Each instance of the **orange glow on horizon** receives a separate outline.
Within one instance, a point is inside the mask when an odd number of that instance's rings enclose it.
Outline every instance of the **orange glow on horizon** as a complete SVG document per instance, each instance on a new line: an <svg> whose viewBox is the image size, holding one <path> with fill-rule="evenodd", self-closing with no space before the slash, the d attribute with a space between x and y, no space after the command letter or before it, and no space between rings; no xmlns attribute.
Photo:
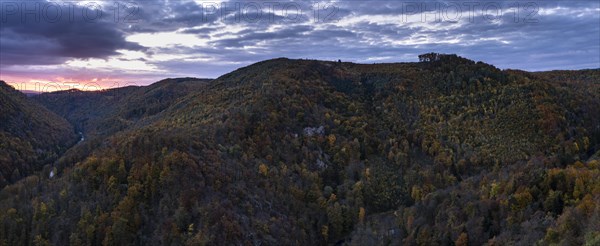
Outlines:
<svg viewBox="0 0 600 246"><path fill-rule="evenodd" d="M74 89L85 91L96 91L129 86L140 86L140 84L129 82L122 79L106 78L95 78L84 80L79 80L68 78L58 77L54 80L32 79L26 79L9 77L3 76L0 80L2 80L16 89L22 91L49 92L62 91Z"/></svg>

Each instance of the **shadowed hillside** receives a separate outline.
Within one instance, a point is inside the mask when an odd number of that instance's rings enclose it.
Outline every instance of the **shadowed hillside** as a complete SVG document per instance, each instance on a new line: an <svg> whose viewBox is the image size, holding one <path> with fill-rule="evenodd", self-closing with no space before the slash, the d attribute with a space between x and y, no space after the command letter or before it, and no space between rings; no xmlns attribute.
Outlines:
<svg viewBox="0 0 600 246"><path fill-rule="evenodd" d="M8 85L4 81L0 81L0 149L0 188L5 186L31 174L35 171L39 170L46 164L51 164L68 148L76 142L76 135L69 123L62 118L28 99L25 95Z"/></svg>

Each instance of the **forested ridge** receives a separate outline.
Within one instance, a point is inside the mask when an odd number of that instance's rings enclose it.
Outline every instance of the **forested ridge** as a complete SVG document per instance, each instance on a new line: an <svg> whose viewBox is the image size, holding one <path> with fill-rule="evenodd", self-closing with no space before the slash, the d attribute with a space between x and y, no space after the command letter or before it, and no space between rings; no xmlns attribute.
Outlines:
<svg viewBox="0 0 600 246"><path fill-rule="evenodd" d="M48 164L52 164L61 154L76 142L76 136L71 126L67 121L38 104L27 99L25 95L16 90L1 80L0 83L0 188L15 182Z"/></svg>
<svg viewBox="0 0 600 246"><path fill-rule="evenodd" d="M253 64L212 80L168 79L146 87L129 87L97 92L69 91L43 94L32 99L63 117L86 136L86 140L75 145L51 163L57 175L49 178L49 168L38 167L36 172L0 190L0 245L50 244L59 245L309 245L600 245L600 70L532 72L500 69L454 55L425 54L418 63L362 64L308 60L275 59Z"/></svg>

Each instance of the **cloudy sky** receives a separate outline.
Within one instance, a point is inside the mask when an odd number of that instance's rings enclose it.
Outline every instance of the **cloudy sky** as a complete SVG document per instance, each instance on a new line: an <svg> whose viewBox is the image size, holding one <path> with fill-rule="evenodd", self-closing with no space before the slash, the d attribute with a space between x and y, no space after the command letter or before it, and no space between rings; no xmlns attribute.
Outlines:
<svg viewBox="0 0 600 246"><path fill-rule="evenodd" d="M362 63L407 62L416 61L418 54L429 52L452 53L475 60L487 62L501 68L512 68L532 71L562 69L600 68L600 1L548 1L440 1L436 2L347 0L343 1L205 1L171 0L105 1L30 1L0 0L0 78L21 89L34 90L49 90L79 88L95 89L129 85L144 85L169 77L191 77L214 78L233 70L262 60L280 57L351 61Z"/></svg>

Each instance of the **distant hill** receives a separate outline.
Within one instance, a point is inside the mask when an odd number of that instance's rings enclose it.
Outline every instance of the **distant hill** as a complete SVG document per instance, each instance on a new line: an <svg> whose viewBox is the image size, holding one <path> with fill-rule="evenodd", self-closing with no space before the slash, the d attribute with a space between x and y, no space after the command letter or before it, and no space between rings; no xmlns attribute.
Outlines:
<svg viewBox="0 0 600 246"><path fill-rule="evenodd" d="M501 69L454 55L425 54L419 63L375 64L371 65L307 60L273 59L242 68L211 81L183 80L165 80L147 87L133 87L101 92L61 92L42 95L34 99L67 119L86 135L86 140L72 148L57 161L59 176L51 181L32 176L1 191L0 216L0 240L12 244L50 243L55 244L195 245L214 244L313 245L477 245L594 244L600 241L600 165L597 157L600 153L600 94L597 70L532 73Z"/></svg>
<svg viewBox="0 0 600 246"><path fill-rule="evenodd" d="M41 94L41 92L33 90L20 90L21 93L25 94L25 95L30 97L33 96Z"/></svg>
<svg viewBox="0 0 600 246"><path fill-rule="evenodd" d="M78 131L82 131L89 135L105 135L122 129L142 118L149 117L159 113L191 91L203 86L211 80L206 79L183 78L179 79L169 79L163 80L146 87L140 87L134 86L97 91L87 91L73 90L44 93L32 98L36 101L69 120L75 126Z"/></svg>
<svg viewBox="0 0 600 246"><path fill-rule="evenodd" d="M73 148L62 159L68 159L72 157L71 153L78 155L87 155L106 137L112 134L138 125L142 125L150 119L160 117L162 111L179 100L186 95L206 85L211 79L184 78L166 79L145 87L132 86L98 91L87 91L73 90L45 93L31 98L65 118L87 139Z"/></svg>
<svg viewBox="0 0 600 246"><path fill-rule="evenodd" d="M76 141L76 135L71 126L67 121L34 102L30 101L25 95L8 85L4 81L0 81L0 145L2 150L0 154L0 187L10 184L39 170L46 164L51 164Z"/></svg>

